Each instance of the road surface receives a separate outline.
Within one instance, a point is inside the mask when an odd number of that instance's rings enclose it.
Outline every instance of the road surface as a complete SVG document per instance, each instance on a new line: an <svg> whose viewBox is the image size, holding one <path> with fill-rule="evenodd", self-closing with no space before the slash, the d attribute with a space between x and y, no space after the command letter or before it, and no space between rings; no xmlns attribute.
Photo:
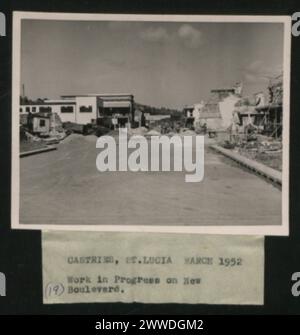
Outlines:
<svg viewBox="0 0 300 335"><path fill-rule="evenodd" d="M27 157L20 158L20 224L104 225L230 225L281 225L281 191L270 183L238 166L234 162L211 150L206 145L205 154L205 171L204 180L199 183L185 183L185 172L99 172L96 168L96 157L99 152L95 147L95 139L78 135L73 135L58 146L58 150Z"/></svg>

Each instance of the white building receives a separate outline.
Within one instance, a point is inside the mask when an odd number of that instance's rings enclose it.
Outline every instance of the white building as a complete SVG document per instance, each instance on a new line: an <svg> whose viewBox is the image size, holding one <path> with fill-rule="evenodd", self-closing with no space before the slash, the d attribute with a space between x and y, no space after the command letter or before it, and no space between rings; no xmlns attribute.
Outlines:
<svg viewBox="0 0 300 335"><path fill-rule="evenodd" d="M235 107L236 103L242 99L240 95L241 91L240 86L238 86L239 90L238 91L239 93L236 92L237 88L226 88L211 90L211 95L207 102L202 101L199 103L190 106L186 106L183 111L186 121L186 127L190 127L199 128L202 126L206 125L207 128L216 129L226 129L232 124L234 115Z"/></svg>
<svg viewBox="0 0 300 335"><path fill-rule="evenodd" d="M200 126L200 117L205 104L204 103L202 100L200 103L198 103L188 106L184 107L183 111L186 121L186 127L191 127L191 126L196 128Z"/></svg>
<svg viewBox="0 0 300 335"><path fill-rule="evenodd" d="M110 126L129 127L134 119L134 97L130 94L87 94L83 95L65 95L59 100L46 100L29 104L20 105L20 114L39 113L57 113L63 122L71 122L84 125L91 123L96 123L100 125Z"/></svg>

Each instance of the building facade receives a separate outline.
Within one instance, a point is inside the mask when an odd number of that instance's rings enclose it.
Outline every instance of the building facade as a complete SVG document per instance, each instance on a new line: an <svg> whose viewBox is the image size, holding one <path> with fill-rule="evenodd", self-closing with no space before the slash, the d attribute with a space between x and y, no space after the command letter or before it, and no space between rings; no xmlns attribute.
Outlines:
<svg viewBox="0 0 300 335"><path fill-rule="evenodd" d="M20 115L40 113L56 113L60 118L63 123L70 122L83 125L90 124L96 124L111 127L130 127L134 119L134 97L130 94L88 94L84 95L63 95L60 100L46 100L23 104L20 105Z"/></svg>
<svg viewBox="0 0 300 335"><path fill-rule="evenodd" d="M49 135L50 129L50 117L44 115L44 114L37 113L35 114L31 114L28 116L28 120L27 123L29 128L31 132L32 133L40 136L45 135L45 136Z"/></svg>
<svg viewBox="0 0 300 335"><path fill-rule="evenodd" d="M186 106L183 111L185 119L185 126L188 128L199 128L204 126L208 128L217 129L226 129L231 125L232 121L233 113L235 109L235 105L241 98L234 93L234 89L221 89L219 90L212 90L210 98L207 102L202 101L199 103L190 106Z"/></svg>
<svg viewBox="0 0 300 335"><path fill-rule="evenodd" d="M187 128L191 128L193 127L195 128L200 127L200 119L204 106L204 102L202 101L199 103L184 107L183 112L185 120L185 125Z"/></svg>

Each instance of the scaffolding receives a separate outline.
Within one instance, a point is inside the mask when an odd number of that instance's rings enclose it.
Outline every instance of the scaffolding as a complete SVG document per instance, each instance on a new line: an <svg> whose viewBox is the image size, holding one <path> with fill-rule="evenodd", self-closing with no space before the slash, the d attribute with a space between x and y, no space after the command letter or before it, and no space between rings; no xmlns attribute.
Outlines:
<svg viewBox="0 0 300 335"><path fill-rule="evenodd" d="M256 109L264 111L264 116L259 125L264 127L264 132L267 132L269 136L273 137L277 139L277 138L281 137L282 133L282 112L283 90L283 73L278 76L269 78L269 83L268 87L269 95L269 101L268 105Z"/></svg>

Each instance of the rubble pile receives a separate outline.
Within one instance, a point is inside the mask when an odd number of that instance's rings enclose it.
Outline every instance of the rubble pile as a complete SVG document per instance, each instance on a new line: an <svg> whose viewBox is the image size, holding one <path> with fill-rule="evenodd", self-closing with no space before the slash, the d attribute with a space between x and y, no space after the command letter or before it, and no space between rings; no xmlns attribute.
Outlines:
<svg viewBox="0 0 300 335"><path fill-rule="evenodd" d="M246 157L257 161L275 169L281 171L282 169L282 142L271 138L262 141L258 138L257 140L253 141L246 142L242 142L241 144L236 146L235 150L240 154Z"/></svg>

